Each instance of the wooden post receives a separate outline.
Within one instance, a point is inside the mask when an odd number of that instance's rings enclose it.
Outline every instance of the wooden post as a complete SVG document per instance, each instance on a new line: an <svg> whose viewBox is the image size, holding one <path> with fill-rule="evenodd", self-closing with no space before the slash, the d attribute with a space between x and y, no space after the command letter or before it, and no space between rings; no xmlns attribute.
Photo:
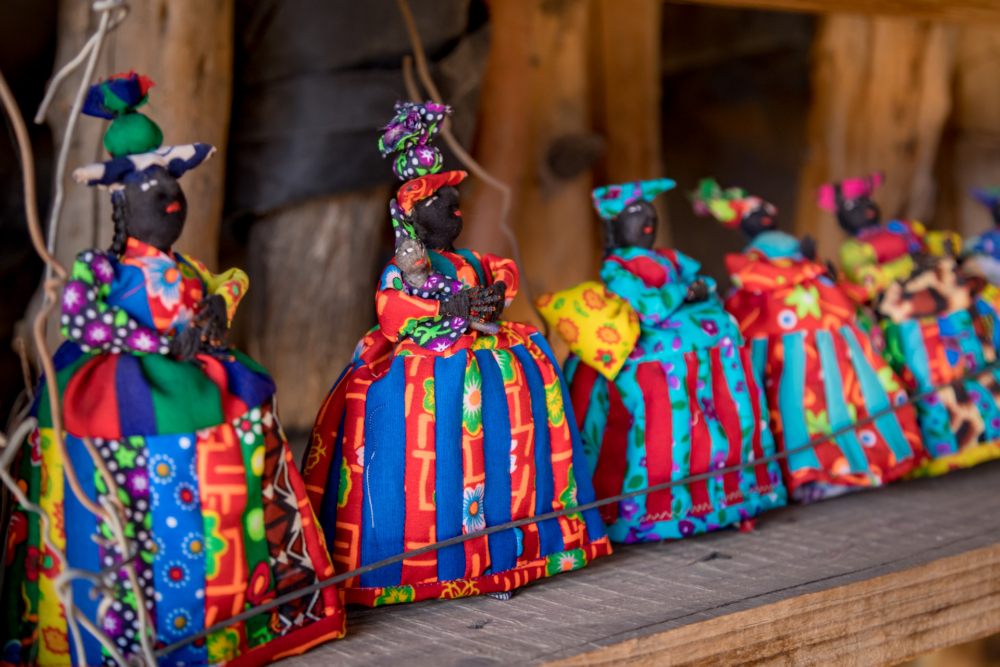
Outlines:
<svg viewBox="0 0 1000 667"><path fill-rule="evenodd" d="M247 251L247 270L250 277L248 353L269 370L277 385L281 420L287 429L300 431L311 428L323 399L350 358L358 341L375 322L374 308L377 255L381 233L387 228L389 187L378 187L362 192L328 196L267 214L252 224Z"/></svg>
<svg viewBox="0 0 1000 667"><path fill-rule="evenodd" d="M217 266L218 234L224 195L224 179L232 93L234 0L139 0L130 3L130 14L117 30L108 36L97 71L100 78L131 69L148 76L156 83L142 112L160 125L167 145L198 141L214 145L218 150L211 160L180 179L189 203L188 223L175 249L193 255L213 269ZM110 244L113 228L108 194L71 181L73 168L109 157L102 144L107 122L91 117L80 117L70 150L65 181L66 195L57 247L57 257L69 266L79 249ZM61 0L59 10L59 30L56 62L57 68L77 54L96 26L96 16L89 2ZM51 110L49 120L57 140L62 136L79 81L79 72L63 85Z"/></svg>
<svg viewBox="0 0 1000 667"><path fill-rule="evenodd" d="M817 237L821 257L837 259L843 236L832 215L819 210L815 203L815 189L826 181L884 170L888 179L876 195L885 219L905 216L929 222L934 212L935 194L933 173L944 124L951 110L950 81L953 66L957 27L906 18L869 17L858 15L831 15L822 17L814 48L813 102L808 123L808 157L801 177L796 232Z"/></svg>
<svg viewBox="0 0 1000 667"><path fill-rule="evenodd" d="M594 38L592 71L594 128L606 137L606 153L596 170L596 181L602 184L664 177L662 154L662 100L661 47L663 9L661 0L595 0L593 30ZM655 201L661 222L657 240L658 245L669 246L671 237L663 198Z"/></svg>

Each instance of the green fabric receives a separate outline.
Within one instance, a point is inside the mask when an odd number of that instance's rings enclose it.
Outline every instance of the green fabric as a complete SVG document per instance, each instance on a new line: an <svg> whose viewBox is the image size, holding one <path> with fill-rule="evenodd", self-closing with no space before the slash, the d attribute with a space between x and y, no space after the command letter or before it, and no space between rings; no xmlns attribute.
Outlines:
<svg viewBox="0 0 1000 667"><path fill-rule="evenodd" d="M113 120L104 137L104 144L106 148L113 157L149 152L158 148L162 145L163 139L162 131L155 123L141 113L126 113Z"/></svg>
<svg viewBox="0 0 1000 667"><path fill-rule="evenodd" d="M94 358L95 355L83 354L75 361L56 373L58 389L60 398L64 396L67 385L74 374L82 365ZM39 384L40 399L38 413L38 428L52 428L52 414L48 391L45 381Z"/></svg>
<svg viewBox="0 0 1000 667"><path fill-rule="evenodd" d="M151 393L156 423L161 434L174 433L189 433L225 422L219 388L193 363L176 361L161 355L146 355L139 358L139 363Z"/></svg>
<svg viewBox="0 0 1000 667"><path fill-rule="evenodd" d="M428 256L433 270L449 278L457 279L457 274L455 266L449 261L436 251L428 250Z"/></svg>
<svg viewBox="0 0 1000 667"><path fill-rule="evenodd" d="M252 372L264 375L268 375L267 371L253 359L237 349L233 348L228 351L236 360Z"/></svg>

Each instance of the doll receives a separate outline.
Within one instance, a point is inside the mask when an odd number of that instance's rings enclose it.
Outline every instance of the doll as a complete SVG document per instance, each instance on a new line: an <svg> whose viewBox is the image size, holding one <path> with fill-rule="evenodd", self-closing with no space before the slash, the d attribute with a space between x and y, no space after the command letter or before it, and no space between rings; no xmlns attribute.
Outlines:
<svg viewBox="0 0 1000 667"><path fill-rule="evenodd" d="M837 274L804 253L797 238L777 230L777 208L735 187L723 192L712 179L705 179L693 197L696 213L712 215L729 228L739 228L750 241L744 252L725 256L735 290L726 301L726 309L736 318L754 360L755 369L764 386L771 411L771 426L780 451L791 450L907 399L904 387L857 321L856 299L864 300L865 291L850 284L839 284ZM913 469L925 457L912 405L907 405L868 424L782 459L785 482L793 501L809 502L891 482Z"/></svg>
<svg viewBox="0 0 1000 667"><path fill-rule="evenodd" d="M989 209L994 222L995 227L968 240L965 250L966 257L962 265L963 270L968 273L981 276L994 286L1000 285L1000 188L973 188L972 193L977 200Z"/></svg>
<svg viewBox="0 0 1000 667"><path fill-rule="evenodd" d="M68 563L58 563L40 541L38 516L16 507L12 522L27 529L13 533L4 582L3 661L12 664L116 664L93 636L83 633L83 654L71 655L65 615L53 590L63 566L103 574L110 595L91 596L91 580L73 581L74 603L114 642L127 660L142 660L140 624L153 629L152 646L163 647L271 599L333 575L333 568L277 417L273 382L261 366L226 343L228 327L249 280L238 268L214 275L199 260L170 250L184 228L188 205L178 179L210 156L214 149L203 144L160 146L160 129L136 111L153 82L129 72L91 87L83 113L114 118L104 142L114 159L76 170L75 180L111 190L115 231L111 248L80 251L62 296L62 333L67 339L55 356L69 462L63 460L53 440L51 407L43 378L33 410L39 422L15 467L30 496L55 517L52 539L64 548ZM158 659L160 665L228 664L264 664L276 655L292 655L344 632L344 618L334 586L225 628ZM112 498L125 507L125 532L138 554L131 558L143 591L133 590L124 570L113 567L124 559L103 520L89 512L64 481L64 466L71 463L89 499ZM87 453L91 443L100 462Z"/></svg>
<svg viewBox="0 0 1000 667"><path fill-rule="evenodd" d="M378 326L366 335L318 414L303 467L308 492L326 533L338 574L422 546L522 518L591 502L594 497L564 380L544 338L530 325L502 320L503 310L517 292L519 275L512 260L453 247L463 225L456 186L466 177L464 171L439 171L443 160L429 141L450 109L441 105L400 103L379 144L385 155L401 152L394 164L404 182L390 206L397 239L397 255L383 271L375 298ZM373 606L431 598L489 594L505 600L514 589L540 577L578 568L611 550L597 511L591 510L493 533L345 580L341 588L346 602ZM487 334L470 325L476 321L496 326L496 334Z"/></svg>
<svg viewBox="0 0 1000 667"><path fill-rule="evenodd" d="M597 496L603 498L773 455L775 446L765 418L767 409L737 326L718 299L714 280L698 275L699 263L674 249L652 249L658 221L651 199L675 185L669 178L599 187L593 193L594 204L605 225L605 257L600 273L601 283L592 282L541 298L537 306L574 353L564 365ZM786 504L786 494L777 464L772 462L606 505L601 512L613 541L634 542L681 538L734 524L749 530L759 512Z"/></svg>
<svg viewBox="0 0 1000 667"><path fill-rule="evenodd" d="M1000 374L981 369L996 358L996 346L1000 341L995 307L980 295L985 281L960 269L954 255L961 251L961 239L952 232L925 232L919 223L896 220L880 225L878 209L869 196L882 179L880 173L864 179L851 179L822 186L818 194L820 207L835 211L842 228L857 231L856 239L846 241L841 252L848 279L863 286L883 329L886 343L884 355L896 371L908 392L920 394L948 384L930 397L916 402L918 423L929 459L913 471L914 476L934 475L1000 457Z"/></svg>

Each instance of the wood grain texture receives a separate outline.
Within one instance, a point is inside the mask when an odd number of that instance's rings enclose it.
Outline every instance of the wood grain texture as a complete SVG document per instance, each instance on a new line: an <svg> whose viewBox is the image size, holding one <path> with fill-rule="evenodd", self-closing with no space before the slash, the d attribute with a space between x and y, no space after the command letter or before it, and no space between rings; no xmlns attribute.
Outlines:
<svg viewBox="0 0 1000 667"><path fill-rule="evenodd" d="M251 310L247 330L248 354L268 369L276 383L282 422L286 428L299 431L311 429L319 406L349 360L360 338L375 324L374 308L379 239L388 226L387 203L390 193L389 187L379 187L363 192L329 196L279 210L253 222L248 243L246 268L251 281L246 306Z"/></svg>
<svg viewBox="0 0 1000 667"><path fill-rule="evenodd" d="M480 667L545 664L567 659L566 665L599 663L602 649L640 664L726 665L735 664L819 664L874 665L901 661L920 652L1000 630L1000 497L1000 464L992 463L936 479L900 483L805 507L790 507L762 515L751 533L723 531L686 540L615 547L615 553L575 572L540 581L504 603L481 597L450 601L438 600L378 609L349 608L348 638L322 646L286 664L307 667L326 665L415 665Z"/></svg>
<svg viewBox="0 0 1000 667"><path fill-rule="evenodd" d="M808 154L800 179L796 232L818 238L820 256L833 259L839 258L839 246L844 237L832 214L819 210L815 203L815 191L821 183L883 170L887 180L874 197L882 208L883 218L908 217L931 223L936 203L935 169L942 133L952 107L951 82L958 29L953 26L910 19L836 14L822 17L814 45L813 101L808 120Z"/></svg>
<svg viewBox="0 0 1000 667"><path fill-rule="evenodd" d="M150 93L150 102L141 110L161 127L166 145L199 141L216 146L217 151L211 160L185 175L180 181L187 197L189 212L185 230L175 249L195 256L211 268L217 268L218 235L223 203L226 155L232 97L234 0L137 0L130 2L129 16L107 39L96 72L98 79L132 69L150 77L156 84ZM71 172L79 166L109 158L102 144L107 121L82 115L79 120L69 155L65 180L66 196L57 248L58 259L70 265L78 250L110 244L113 231L108 193L74 183ZM97 14L91 11L91 3L74 0L61 0L59 7L59 28L56 69L76 55L96 27ZM83 70L79 70L64 83L50 111L49 120L57 140L62 134Z"/></svg>
<svg viewBox="0 0 1000 667"><path fill-rule="evenodd" d="M940 21L976 24L982 22L1000 23L1000 5L992 0L681 0L685 2L700 4L812 13L849 13L900 16Z"/></svg>

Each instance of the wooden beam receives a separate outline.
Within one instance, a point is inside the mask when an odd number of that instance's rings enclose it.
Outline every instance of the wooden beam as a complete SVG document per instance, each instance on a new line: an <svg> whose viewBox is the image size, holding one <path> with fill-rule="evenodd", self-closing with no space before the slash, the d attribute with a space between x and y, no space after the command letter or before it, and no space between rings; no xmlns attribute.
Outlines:
<svg viewBox="0 0 1000 667"><path fill-rule="evenodd" d="M180 179L189 204L188 224L175 249L189 253L213 268L217 267L218 235L223 203L226 156L232 93L234 0L148 0L131 3L129 15L119 28L108 37L96 72L100 78L131 69L151 77L154 82L149 104L141 110L160 125L167 145L198 141L214 145L218 150L211 160ZM73 168L109 157L102 144L107 122L84 116L79 120L69 155L65 182L66 196L56 254L68 266L81 248L109 245L113 231L108 194L74 183L71 177ZM72 0L60 1L57 68L75 56L94 29L94 16L89 3ZM79 73L70 78L61 89L49 114L55 138L61 138L79 80Z"/></svg>
<svg viewBox="0 0 1000 667"><path fill-rule="evenodd" d="M676 0L685 3L809 13L847 13L894 16L947 22L977 24L983 22L1000 23L1000 4L989 0Z"/></svg>
<svg viewBox="0 0 1000 667"><path fill-rule="evenodd" d="M797 234L810 234L818 239L820 256L836 260L843 237L832 214L820 211L815 204L815 190L822 182L883 170L887 177L885 185L875 194L884 218L905 217L931 222L936 200L934 171L944 125L951 110L951 86L957 27L910 19L834 14L822 18L814 46L812 83L814 97L808 120L808 151L800 182L796 227Z"/></svg>
<svg viewBox="0 0 1000 667"><path fill-rule="evenodd" d="M1000 626L1000 544L936 561L924 566L732 614L551 663L549 667L596 667L608 665L691 667L753 664L757 666L849 664L853 667L889 666L922 654L993 634Z"/></svg>
<svg viewBox="0 0 1000 667"><path fill-rule="evenodd" d="M391 196L389 187L378 187L363 191L319 198L265 215L252 224L248 245L246 267L250 280L249 300L248 353L268 370L277 385L281 420L287 429L301 431L312 428L317 408L351 357L359 339L375 324L374 307L379 241L388 224L387 202Z"/></svg>

